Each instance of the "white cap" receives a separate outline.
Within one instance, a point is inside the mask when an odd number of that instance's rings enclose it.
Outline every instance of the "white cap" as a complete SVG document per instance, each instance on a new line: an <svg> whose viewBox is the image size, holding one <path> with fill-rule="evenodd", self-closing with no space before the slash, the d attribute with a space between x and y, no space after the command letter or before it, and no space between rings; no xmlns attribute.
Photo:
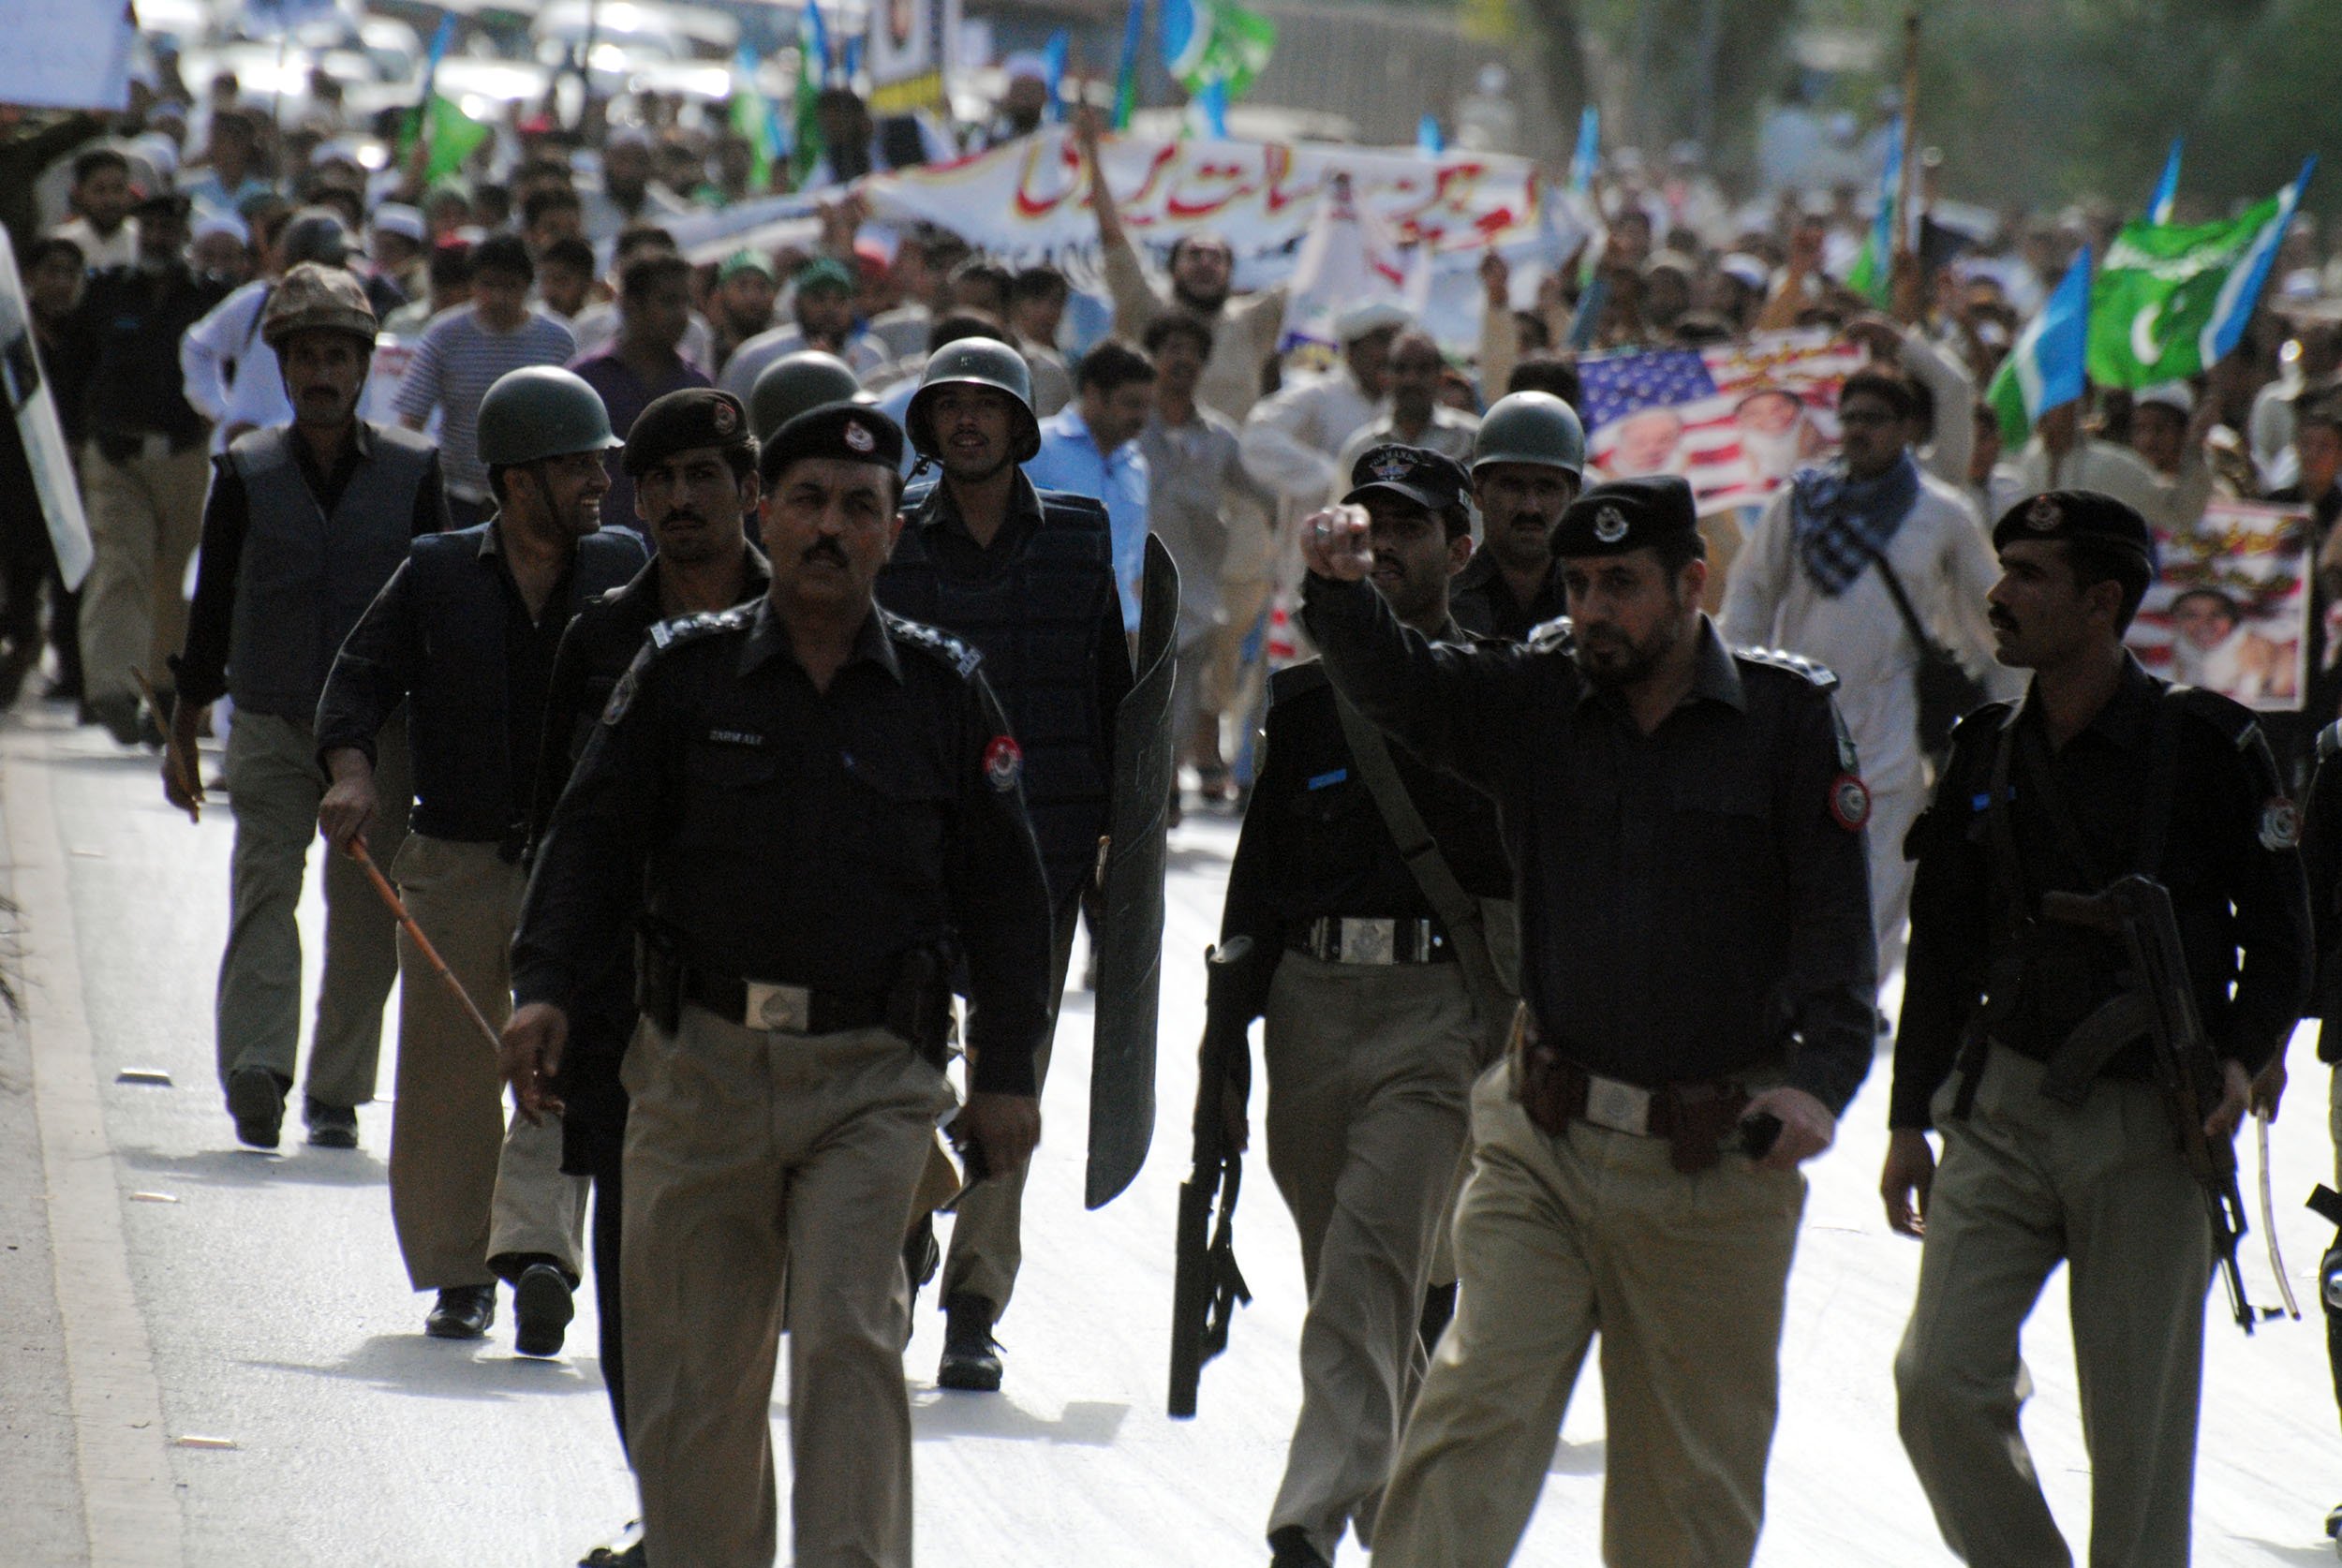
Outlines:
<svg viewBox="0 0 2342 1568"><path fill-rule="evenodd" d="M2183 420L2191 419L2196 411L2196 399L2193 391L2185 381L2172 380L2142 389L2133 395L2133 407L2152 406L2161 407L2178 413Z"/></svg>
<svg viewBox="0 0 2342 1568"><path fill-rule="evenodd" d="M1346 345L1382 330L1405 328L1413 324L1413 317L1400 305L1386 301L1371 301L1350 306L1339 313L1333 321L1337 342Z"/></svg>
<svg viewBox="0 0 2342 1568"><path fill-rule="evenodd" d="M637 147L647 150L653 145L647 130L638 126L627 125L612 127L605 140L605 149L614 149L626 146Z"/></svg>
<svg viewBox="0 0 2342 1568"><path fill-rule="evenodd" d="M1768 288L1771 279L1770 270L1760 259L1745 253L1737 252L1725 255L1718 263L1718 269L1724 274L1760 292Z"/></svg>
<svg viewBox="0 0 2342 1568"><path fill-rule="evenodd" d="M376 233L400 236L421 244L427 241L427 229L422 212L408 203L385 202L376 206L371 218L371 226Z"/></svg>
<svg viewBox="0 0 2342 1568"><path fill-rule="evenodd" d="M1043 54L1026 50L1007 56L1001 67L1004 81L1013 81L1021 78L1027 78L1045 83L1049 75L1047 63Z"/></svg>
<svg viewBox="0 0 2342 1568"><path fill-rule="evenodd" d="M191 241L198 242L219 234L232 237L241 244L248 244L250 240L248 227L236 213L209 208L200 209L191 230Z"/></svg>

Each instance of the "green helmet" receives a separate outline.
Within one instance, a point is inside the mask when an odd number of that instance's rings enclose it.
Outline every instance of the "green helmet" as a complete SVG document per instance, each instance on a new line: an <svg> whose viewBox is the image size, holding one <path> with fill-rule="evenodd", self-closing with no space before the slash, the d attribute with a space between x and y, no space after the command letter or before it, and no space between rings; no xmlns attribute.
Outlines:
<svg viewBox="0 0 2342 1568"><path fill-rule="evenodd" d="M624 446L613 434L606 408L599 393L581 377L564 369L541 365L512 370L493 383L480 403L476 429L478 456L490 467L513 466L582 451L600 451Z"/></svg>
<svg viewBox="0 0 2342 1568"><path fill-rule="evenodd" d="M1532 391L1510 393L1491 406L1483 418L1474 443L1472 468L1475 476L1483 466L1499 463L1529 464L1559 468L1576 478L1581 478L1585 460L1586 435L1579 416L1567 402L1550 393Z"/></svg>
<svg viewBox="0 0 2342 1568"><path fill-rule="evenodd" d="M863 400L858 379L844 361L823 351L808 349L786 355L766 366L756 377L749 402L749 427L760 441L768 441L776 431L797 414L830 403Z"/></svg>
<svg viewBox="0 0 2342 1568"><path fill-rule="evenodd" d="M1015 348L999 340L979 336L957 340L936 350L927 361L917 391L910 400L904 423L914 449L923 457L937 456L929 414L937 389L950 385L984 386L1009 394L1021 417L1014 442L1013 461L1021 464L1038 454L1040 444L1039 422L1031 408L1030 369Z"/></svg>

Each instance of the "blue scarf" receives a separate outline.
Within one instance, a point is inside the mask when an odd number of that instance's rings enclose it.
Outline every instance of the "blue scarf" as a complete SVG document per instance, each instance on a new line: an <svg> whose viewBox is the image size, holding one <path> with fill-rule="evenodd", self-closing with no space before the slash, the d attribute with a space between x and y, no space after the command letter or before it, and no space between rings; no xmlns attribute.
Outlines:
<svg viewBox="0 0 2342 1568"><path fill-rule="evenodd" d="M1857 480L1849 476L1843 458L1800 470L1791 478L1791 515L1798 552L1806 572L1824 596L1838 597L1884 552L1919 497L1921 478L1917 465L1906 450L1895 465L1870 479Z"/></svg>

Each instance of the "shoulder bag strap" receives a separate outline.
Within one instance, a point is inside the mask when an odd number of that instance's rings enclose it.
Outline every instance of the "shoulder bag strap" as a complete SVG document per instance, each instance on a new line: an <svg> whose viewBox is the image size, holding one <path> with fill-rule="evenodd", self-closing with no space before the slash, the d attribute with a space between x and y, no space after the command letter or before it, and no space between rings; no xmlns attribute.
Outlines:
<svg viewBox="0 0 2342 1568"><path fill-rule="evenodd" d="M1489 945L1479 901L1460 883L1408 793L1383 733L1336 691L1337 711L1349 749L1405 865L1455 942L1463 974L1492 1052L1501 1051L1512 1028L1516 995L1498 971Z"/></svg>

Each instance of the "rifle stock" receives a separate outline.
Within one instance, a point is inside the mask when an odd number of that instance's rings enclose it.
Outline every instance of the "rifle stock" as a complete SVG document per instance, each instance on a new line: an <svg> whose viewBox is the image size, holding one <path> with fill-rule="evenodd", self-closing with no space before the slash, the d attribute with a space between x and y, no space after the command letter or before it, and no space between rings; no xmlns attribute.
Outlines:
<svg viewBox="0 0 2342 1568"><path fill-rule="evenodd" d="M2162 884L2135 873L2120 879L2097 895L2046 892L2041 900L2042 918L2115 935L2124 942L2127 962L2129 994L2107 1002L2105 1010L2136 1009L2150 1048L2156 1081L2180 1145L2184 1164L2200 1188L2214 1245L2216 1265L2223 1276L2234 1320L2249 1335L2263 1315L2246 1296L2237 1253L2248 1228L2233 1142L2206 1135L2205 1121L2222 1095L2223 1066L2202 1026L2170 894ZM2059 1062L2053 1054L2048 1073L2057 1076ZM2086 1020L2076 1039L2092 1032Z"/></svg>
<svg viewBox="0 0 2342 1568"><path fill-rule="evenodd" d="M1239 935L1208 953L1207 1022L1199 1056L1192 1174L1179 1189L1168 1413L1178 1419L1195 1415L1202 1366L1225 1348L1234 1307L1252 1298L1234 1256L1233 1216L1241 1181L1241 1157L1228 1146L1223 1099L1239 1059L1249 1066L1249 1025L1258 1013L1263 962L1250 939ZM1214 1206L1218 1209L1218 1235L1211 1234Z"/></svg>

